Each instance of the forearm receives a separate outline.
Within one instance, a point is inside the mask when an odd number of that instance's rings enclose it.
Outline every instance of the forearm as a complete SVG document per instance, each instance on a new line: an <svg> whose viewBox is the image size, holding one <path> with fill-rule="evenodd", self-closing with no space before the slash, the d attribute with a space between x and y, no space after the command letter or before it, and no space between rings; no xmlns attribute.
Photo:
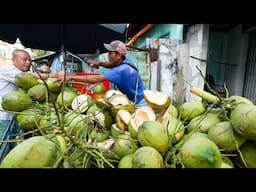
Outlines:
<svg viewBox="0 0 256 192"><path fill-rule="evenodd" d="M41 78L45 80L49 78L50 77L51 77L49 73L40 73L34 72L32 73L35 78L37 79L41 79Z"/></svg>
<svg viewBox="0 0 256 192"><path fill-rule="evenodd" d="M103 76L104 75L98 74L96 75L83 75L85 76L70 75L66 76L66 81L78 81L88 83L96 83L101 82L107 79Z"/></svg>
<svg viewBox="0 0 256 192"><path fill-rule="evenodd" d="M99 62L99 66L101 66L105 68L112 68L114 64L110 62Z"/></svg>

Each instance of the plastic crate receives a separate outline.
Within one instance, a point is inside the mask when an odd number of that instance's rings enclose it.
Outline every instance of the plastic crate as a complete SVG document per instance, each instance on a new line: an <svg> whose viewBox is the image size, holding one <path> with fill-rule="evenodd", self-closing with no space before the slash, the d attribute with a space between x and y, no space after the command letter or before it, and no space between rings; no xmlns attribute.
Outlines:
<svg viewBox="0 0 256 192"><path fill-rule="evenodd" d="M0 147L0 163L4 158L10 151L11 150L17 145L16 142L8 142L6 141L11 140L17 138L15 137L20 135L24 132L20 129L19 130L18 124L15 118L13 118L7 125L6 127L1 127L1 129L4 129L3 135L2 133L0 140L1 138Z"/></svg>
<svg viewBox="0 0 256 192"><path fill-rule="evenodd" d="M77 90L81 93L83 94L87 94L91 96L92 98L96 99L97 97L97 95L93 94L92 90L93 84L84 85L76 84L75 83L74 88ZM84 75L91 76L100 75L96 73L89 73L79 72L75 74L81 76L79 75L86 76ZM106 80L102 82L104 83L103 84L106 90L106 91L110 90L110 81Z"/></svg>

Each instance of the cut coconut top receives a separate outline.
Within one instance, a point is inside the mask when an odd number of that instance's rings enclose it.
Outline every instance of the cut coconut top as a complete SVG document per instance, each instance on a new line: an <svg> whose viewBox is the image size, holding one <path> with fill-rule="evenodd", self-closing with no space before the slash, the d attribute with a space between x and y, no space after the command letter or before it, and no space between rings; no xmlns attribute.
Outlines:
<svg viewBox="0 0 256 192"><path fill-rule="evenodd" d="M119 131L123 131L117 126L117 123L115 123L111 125L112 128Z"/></svg>
<svg viewBox="0 0 256 192"><path fill-rule="evenodd" d="M105 96L104 96L106 100L107 100L114 95L123 95L123 93L117 90L108 90L105 94Z"/></svg>
<svg viewBox="0 0 256 192"><path fill-rule="evenodd" d="M94 115L95 115L95 119L98 120L98 121L100 125L100 126L105 127L105 116L103 112L101 111L96 111Z"/></svg>
<svg viewBox="0 0 256 192"><path fill-rule="evenodd" d="M119 105L127 105L129 104L129 100L127 96L123 95L116 95L112 97L109 99L109 103L113 106L111 107L115 107Z"/></svg>
<svg viewBox="0 0 256 192"><path fill-rule="evenodd" d="M128 111L124 110L119 110L117 113L117 114L126 125L128 125L129 122L131 118L131 115Z"/></svg>
<svg viewBox="0 0 256 192"><path fill-rule="evenodd" d="M140 108L136 109L135 114L136 117L136 113L139 111L143 111L146 112L148 116L148 120L153 121L156 119L156 115L152 108L149 106L141 106L143 107L138 107Z"/></svg>
<svg viewBox="0 0 256 192"><path fill-rule="evenodd" d="M135 123L138 127L145 121L149 120L149 117L146 111L138 110L140 111L136 111L135 114L134 119L135 117Z"/></svg>
<svg viewBox="0 0 256 192"><path fill-rule="evenodd" d="M88 98L89 96L85 94L81 94L83 95L76 96L73 100L71 106L71 107L73 110L77 110L81 113L85 112L88 108L89 102L89 98Z"/></svg>
<svg viewBox="0 0 256 192"><path fill-rule="evenodd" d="M114 139L113 138L109 138L111 139L108 139L102 142L96 144L97 146L107 150L110 150L114 143Z"/></svg>
<svg viewBox="0 0 256 192"><path fill-rule="evenodd" d="M132 118L129 123L131 124L129 125L133 127L130 128L134 129L137 133L138 130L138 126L139 127L137 124L135 119L133 118ZM141 125L143 123L142 121ZM140 123L140 122L139 121L139 123Z"/></svg>
<svg viewBox="0 0 256 192"><path fill-rule="evenodd" d="M169 106L170 102L171 101L170 96L169 96L166 94L162 92L149 90L144 90L144 95L145 99L148 103L154 110L154 108L158 109L162 109L168 106Z"/></svg>

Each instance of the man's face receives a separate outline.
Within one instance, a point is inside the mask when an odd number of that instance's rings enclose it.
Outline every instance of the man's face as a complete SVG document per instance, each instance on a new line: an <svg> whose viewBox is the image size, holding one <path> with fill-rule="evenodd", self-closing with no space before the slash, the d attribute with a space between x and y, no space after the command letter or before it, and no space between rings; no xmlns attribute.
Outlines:
<svg viewBox="0 0 256 192"><path fill-rule="evenodd" d="M117 53L119 52L114 51L110 51L109 53L108 51L108 58L110 63L114 65L113 66L117 65L118 63L119 65L122 60L122 58L121 54Z"/></svg>
<svg viewBox="0 0 256 192"><path fill-rule="evenodd" d="M18 52L16 56L13 58L13 62L17 68L18 68L22 71L24 72L29 71L31 64L31 58L29 54L25 52Z"/></svg>

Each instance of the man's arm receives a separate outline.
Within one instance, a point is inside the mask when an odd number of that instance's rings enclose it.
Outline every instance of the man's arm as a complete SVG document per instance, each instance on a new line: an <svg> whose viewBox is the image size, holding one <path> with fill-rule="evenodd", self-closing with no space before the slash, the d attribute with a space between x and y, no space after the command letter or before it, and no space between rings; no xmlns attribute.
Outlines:
<svg viewBox="0 0 256 192"><path fill-rule="evenodd" d="M99 74L95 75L86 75L82 76L78 75L66 75L66 79L65 80L66 82L71 81L76 81L88 83L96 83L101 82L105 80L107 80L103 75ZM54 74L53 76L57 78L62 82L64 81L64 71L60 71L60 72Z"/></svg>
<svg viewBox="0 0 256 192"><path fill-rule="evenodd" d="M100 68L98 67L101 66L105 68L111 68L115 65L114 64L113 62L109 62L95 61L90 61L91 66L96 68Z"/></svg>

